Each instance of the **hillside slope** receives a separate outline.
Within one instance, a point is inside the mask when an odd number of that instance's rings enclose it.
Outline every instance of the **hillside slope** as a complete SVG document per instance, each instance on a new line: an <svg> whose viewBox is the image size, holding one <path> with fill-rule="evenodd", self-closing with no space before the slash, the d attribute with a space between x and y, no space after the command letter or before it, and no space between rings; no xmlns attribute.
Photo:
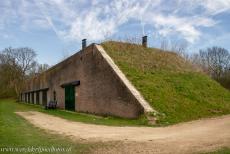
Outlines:
<svg viewBox="0 0 230 154"><path fill-rule="evenodd" d="M207 117L226 114L230 114L230 92L221 86L216 82L203 73L192 66L192 65L176 54L171 52L163 52L158 49L150 48L143 48L142 46L131 44L111 41L102 43L102 45L106 51L131 82L141 93L151 106L161 113L159 117L159 123L169 124L192 120Z"/></svg>

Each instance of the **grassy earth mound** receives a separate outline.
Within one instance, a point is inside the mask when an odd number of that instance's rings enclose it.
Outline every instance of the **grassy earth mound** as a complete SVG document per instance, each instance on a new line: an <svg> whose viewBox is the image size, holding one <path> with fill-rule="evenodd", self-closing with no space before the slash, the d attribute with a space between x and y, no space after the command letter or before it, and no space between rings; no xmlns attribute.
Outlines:
<svg viewBox="0 0 230 154"><path fill-rule="evenodd" d="M154 108L161 113L158 121L163 124L170 124L192 120L220 115L229 114L230 112L230 92L224 88L218 83L203 73L197 68L190 63L186 61L175 53L162 51L160 49L150 48L143 48L142 46L128 43L110 41L101 43L105 50L136 88L140 91L143 96L150 104Z"/></svg>

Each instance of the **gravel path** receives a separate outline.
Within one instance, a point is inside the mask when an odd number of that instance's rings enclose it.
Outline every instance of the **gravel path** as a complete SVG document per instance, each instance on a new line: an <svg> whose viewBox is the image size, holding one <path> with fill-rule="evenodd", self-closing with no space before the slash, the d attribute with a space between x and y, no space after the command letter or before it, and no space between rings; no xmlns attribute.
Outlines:
<svg viewBox="0 0 230 154"><path fill-rule="evenodd" d="M170 126L166 127L157 127L153 128L149 127L121 127L107 126L87 124L79 122L74 122L70 121L54 116L38 112L31 111L29 112L15 112L30 122L37 127L44 129L51 132L68 136L74 139L82 139L86 140L90 142L96 142L101 141L110 143L114 143L114 145L107 148L103 148L95 149L94 153L187 153L202 152L211 151L221 147L230 147L230 115L220 117L216 118L206 119L183 123Z"/></svg>

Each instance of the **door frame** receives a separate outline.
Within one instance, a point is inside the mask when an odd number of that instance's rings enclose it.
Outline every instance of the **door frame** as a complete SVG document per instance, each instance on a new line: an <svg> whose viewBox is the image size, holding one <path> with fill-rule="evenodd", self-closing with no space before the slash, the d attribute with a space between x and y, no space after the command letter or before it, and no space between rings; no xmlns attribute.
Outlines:
<svg viewBox="0 0 230 154"><path fill-rule="evenodd" d="M65 108L66 110L75 111L76 104L75 93L75 86L71 85L69 85L64 88L65 90Z"/></svg>
<svg viewBox="0 0 230 154"><path fill-rule="evenodd" d="M73 97L72 95L74 102L74 109L73 109L75 112L77 104L76 99L76 86L79 86L80 84L80 80L77 80L75 81L64 83L60 85L64 90L64 100L65 106L64 104L65 109L70 110L66 108L68 99L65 98L67 98L66 94L67 92L66 91L69 86L70 89L70 86L73 90L72 89L73 93Z"/></svg>

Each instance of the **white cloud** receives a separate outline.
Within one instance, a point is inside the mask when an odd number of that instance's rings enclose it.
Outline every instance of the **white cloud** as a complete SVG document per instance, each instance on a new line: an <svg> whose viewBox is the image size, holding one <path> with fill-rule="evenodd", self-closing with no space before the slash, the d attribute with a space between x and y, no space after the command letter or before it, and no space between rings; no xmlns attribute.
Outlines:
<svg viewBox="0 0 230 154"><path fill-rule="evenodd" d="M3 13L0 19L0 29L4 29L5 25L13 21L12 19L20 20L22 29L29 29L34 26L46 29L50 28L61 38L72 40L80 40L83 38L89 38L92 40L100 40L116 33L123 24L127 24L131 20L135 20L140 22L140 24L147 24L155 28L158 33L163 36L170 35L178 35L192 43L199 39L202 33L201 28L204 27L214 27L218 22L213 19L214 15L230 10L230 0L169 0L144 0L140 1L136 0L94 0L90 1L82 0L74 1L76 0L42 0L38 1L24 0L10 0L8 1L1 1ZM14 6L16 3L17 7Z"/></svg>
<svg viewBox="0 0 230 154"><path fill-rule="evenodd" d="M213 20L208 18L202 17L182 17L174 15L168 15L170 16L159 14L155 14L151 13L147 15L147 17L151 16L155 16L152 18L145 18L145 22L146 22L153 25L158 29L160 34L164 36L166 36L170 34L180 34L188 41L192 43L196 40L198 39L201 34L201 33L197 28L201 26L204 27L210 27L215 25L217 23Z"/></svg>
<svg viewBox="0 0 230 154"><path fill-rule="evenodd" d="M208 11L208 13L216 14L221 13L225 11L229 11L230 9L230 0L199 0L199 1L204 8Z"/></svg>
<svg viewBox="0 0 230 154"><path fill-rule="evenodd" d="M84 38L89 38L93 40L103 39L107 36L115 33L122 24L126 23L129 19L134 18L140 19L140 16L138 16L138 12L142 10L146 7L146 4L142 5L138 2L139 3L131 3L127 1L114 1L108 4L109 5L104 5L100 3L96 3L94 0L93 4L93 8L92 6L88 11L82 13L80 12L76 17L70 24L70 31L67 31L66 35L69 37L73 39L75 38L79 39Z"/></svg>

